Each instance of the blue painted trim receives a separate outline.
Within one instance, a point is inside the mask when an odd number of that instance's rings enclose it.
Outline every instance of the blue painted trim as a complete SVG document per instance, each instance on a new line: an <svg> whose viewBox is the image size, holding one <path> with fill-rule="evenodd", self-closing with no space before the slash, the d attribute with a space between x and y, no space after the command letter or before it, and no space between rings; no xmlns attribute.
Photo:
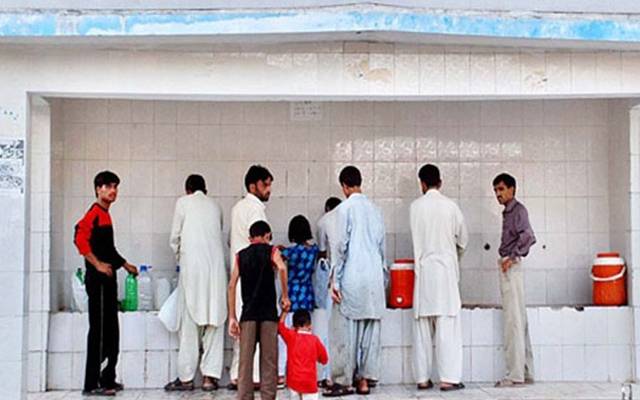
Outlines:
<svg viewBox="0 0 640 400"><path fill-rule="evenodd" d="M360 31L400 32L430 35L456 35L524 39L628 42L640 42L640 19L591 18L586 16L555 18L516 17L508 15L470 15L400 10L388 7L377 7L369 9L348 7L339 7L329 10L258 11L254 10L230 12L225 11L153 13L146 12L63 14L51 12L33 13L0 13L0 37L77 37L114 36L224 35L241 34L253 35L268 34L341 33Z"/></svg>

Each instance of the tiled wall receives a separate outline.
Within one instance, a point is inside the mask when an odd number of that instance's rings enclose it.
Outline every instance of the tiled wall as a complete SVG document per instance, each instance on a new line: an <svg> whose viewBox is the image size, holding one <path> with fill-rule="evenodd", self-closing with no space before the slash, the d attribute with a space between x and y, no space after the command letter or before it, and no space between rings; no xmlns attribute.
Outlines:
<svg viewBox="0 0 640 400"><path fill-rule="evenodd" d="M534 355L535 379L542 381L625 381L632 377L632 312L630 308L586 308L583 312L572 308L553 309L545 307L527 309ZM159 388L176 377L177 337L167 332L153 313L120 313L121 333L121 350L117 374L128 388ZM462 314L463 338L463 382L486 382L495 381L504 375L504 362L502 332L502 311L495 309L463 309ZM56 313L51 315L47 385L48 389L80 389L84 374L85 352L85 338L88 327L87 314L75 313ZM413 315L410 310L387 310L382 321L382 364L393 367L381 370L380 381L385 384L414 383L412 360L412 327ZM224 380L228 379L231 344L228 339L226 343Z"/></svg>
<svg viewBox="0 0 640 400"><path fill-rule="evenodd" d="M132 263L153 265L155 275L170 274L176 265L167 243L175 199L182 193L184 180L190 172L204 174L210 193L222 204L227 224L231 206L243 195L243 174L254 161L266 165L275 176L272 196L266 211L275 231L276 241L284 242L289 218L303 212L313 223L320 217L326 196L340 194L336 176L341 167L352 162L361 168L364 176L364 191L380 205L385 217L389 259L411 256L408 214L409 203L419 194L416 171L425 162L435 162L443 171L444 193L459 201L470 231L470 244L462 264L461 291L465 304L499 304L495 259L499 242L501 210L492 195L491 179L500 171L509 171L518 178L518 196L527 206L539 241L526 261L527 303L532 305L583 304L590 302L589 268L594 253L609 249L611 224L609 208L608 179L620 171L609 171L610 164L608 135L610 115L607 100L573 100L453 102L367 102L319 103L319 113L305 121L292 114L290 102L236 103L99 100L63 100L61 106L60 125L54 128L52 147L52 310L69 305L69 272L82 263L72 244L73 225L92 202L92 176L101 169L111 168L122 177L119 200L112 208L118 247Z"/></svg>

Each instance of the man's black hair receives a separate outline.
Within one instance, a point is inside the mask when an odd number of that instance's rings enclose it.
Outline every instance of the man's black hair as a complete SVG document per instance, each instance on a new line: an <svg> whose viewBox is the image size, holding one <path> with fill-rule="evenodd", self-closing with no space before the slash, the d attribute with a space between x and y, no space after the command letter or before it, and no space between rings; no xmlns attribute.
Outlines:
<svg viewBox="0 0 640 400"><path fill-rule="evenodd" d="M348 187L359 187L362 183L362 179L360 171L354 166L349 165L343 168L339 176L339 183L347 186Z"/></svg>
<svg viewBox="0 0 640 400"><path fill-rule="evenodd" d="M311 318L310 314L308 310L298 310L294 312L293 317L293 326L297 328L303 327L311 324Z"/></svg>
<svg viewBox="0 0 640 400"><path fill-rule="evenodd" d="M260 165L252 165L247 172L244 179L245 185L246 190L249 191L249 187L251 184L255 184L259 181L266 181L270 179L273 180L273 176L268 169Z"/></svg>
<svg viewBox="0 0 640 400"><path fill-rule="evenodd" d="M421 182L422 182L429 188L437 187L441 182L441 178L439 169L435 165L431 164L423 165L419 171L419 178Z"/></svg>
<svg viewBox="0 0 640 400"><path fill-rule="evenodd" d="M201 175L193 174L189 175L185 182L185 188L187 192L194 193L199 190L206 194L207 194L206 185L204 178Z"/></svg>
<svg viewBox="0 0 640 400"><path fill-rule="evenodd" d="M502 173L500 174L494 178L493 182L493 186L495 186L502 182L503 183L508 187L506 188L515 188L516 186L516 181L514 177L506 173Z"/></svg>
<svg viewBox="0 0 640 400"><path fill-rule="evenodd" d="M98 173L94 178L94 190L104 185L116 184L116 186L120 184L120 180L118 176L114 173L110 171L106 170ZM97 197L97 191L96 194Z"/></svg>
<svg viewBox="0 0 640 400"><path fill-rule="evenodd" d="M271 229L269 225L266 221L261 220L252 224L249 230L250 237L253 238L257 237L261 237L269 233L271 233Z"/></svg>
<svg viewBox="0 0 640 400"><path fill-rule="evenodd" d="M311 226L307 218L302 215L297 215L291 219L288 229L288 237L290 242L298 244L303 244L312 238Z"/></svg>
<svg viewBox="0 0 640 400"><path fill-rule="evenodd" d="M341 200L339 198L335 197L330 197L326 200L325 205L325 212L328 212L336 208L341 202Z"/></svg>

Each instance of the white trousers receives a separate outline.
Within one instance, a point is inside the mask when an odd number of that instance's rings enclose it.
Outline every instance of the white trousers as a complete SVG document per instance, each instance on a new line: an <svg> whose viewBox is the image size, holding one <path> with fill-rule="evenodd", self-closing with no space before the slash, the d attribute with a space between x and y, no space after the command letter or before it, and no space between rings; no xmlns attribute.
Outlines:
<svg viewBox="0 0 640 400"><path fill-rule="evenodd" d="M431 379L433 364L433 348L435 343L435 354L438 374L441 382L456 383L462 382L463 348L460 312L457 316L443 316L421 317L414 320L414 373L416 382L425 383Z"/></svg>
<svg viewBox="0 0 640 400"><path fill-rule="evenodd" d="M312 315L313 333L317 335L325 347L325 349L329 349L330 344L329 341L329 326L332 310L332 305L326 309L320 308L315 309ZM319 380L331 379L331 370L330 363L323 365L318 363L317 366L318 375L317 379Z"/></svg>
<svg viewBox="0 0 640 400"><path fill-rule="evenodd" d="M221 376L223 365L224 343L224 327L216 327L211 325L203 326L198 326L192 319L186 307L182 313L181 325L179 333L178 376L181 381L186 382L193 380L197 369L200 358L200 345L203 349L202 359L200 363L200 368L202 375L219 379Z"/></svg>

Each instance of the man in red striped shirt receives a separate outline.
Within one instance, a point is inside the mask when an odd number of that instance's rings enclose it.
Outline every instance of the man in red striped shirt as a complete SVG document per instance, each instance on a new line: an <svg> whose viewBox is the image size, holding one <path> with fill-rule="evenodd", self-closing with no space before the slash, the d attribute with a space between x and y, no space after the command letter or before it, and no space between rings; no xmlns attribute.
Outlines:
<svg viewBox="0 0 640 400"><path fill-rule="evenodd" d="M278 327L278 331L286 344L287 352L286 384L291 392L291 399L302 400L318 400L317 369L317 362L326 365L328 361L327 351L319 338L312 333L311 315L307 310L297 310L293 316L293 329L287 327L284 323L287 314L286 310L281 315Z"/></svg>
<svg viewBox="0 0 640 400"><path fill-rule="evenodd" d="M137 268L126 261L115 249L112 221L108 211L112 203L116 201L120 181L117 175L109 171L104 171L97 174L94 179L94 191L97 199L84 216L75 226L74 242L79 252L85 259L86 272L85 285L88 296L89 314L89 327L84 387L83 394L88 395L113 396L116 391L124 389L122 385L116 382L115 370L119 351L119 335L116 270L121 267L125 268L128 272L137 275ZM108 360L106 366L101 370L104 360Z"/></svg>

